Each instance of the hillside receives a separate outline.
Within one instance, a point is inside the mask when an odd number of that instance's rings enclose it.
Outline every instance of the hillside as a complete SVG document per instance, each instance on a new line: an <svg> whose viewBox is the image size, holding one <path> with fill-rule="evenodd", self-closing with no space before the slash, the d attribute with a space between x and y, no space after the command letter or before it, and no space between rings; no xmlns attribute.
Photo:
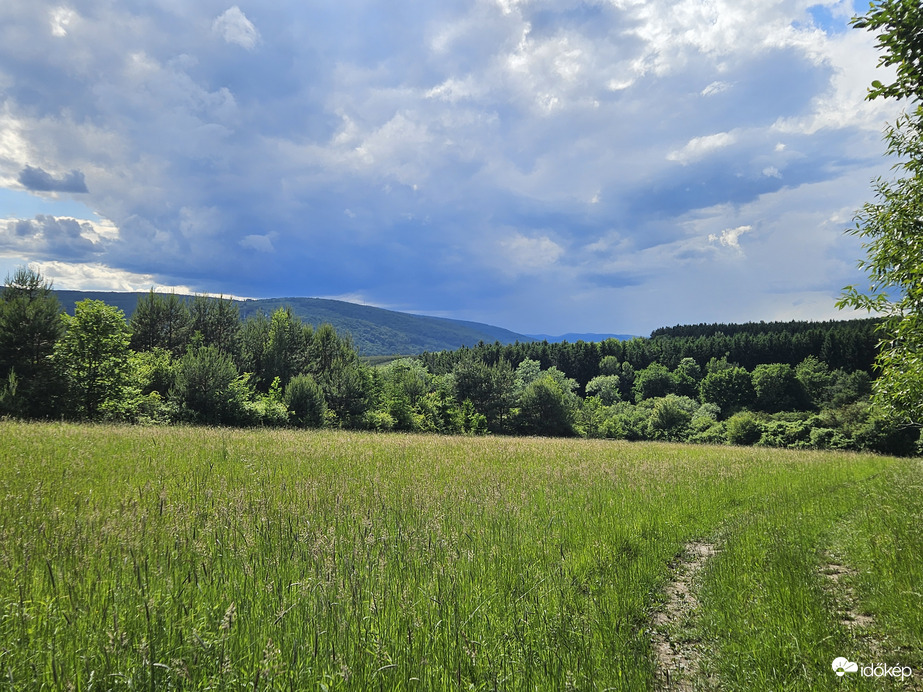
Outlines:
<svg viewBox="0 0 923 692"><path fill-rule="evenodd" d="M280 307L289 306L295 315L305 322L316 326L323 323L330 323L340 332L349 333L360 354L366 356L404 354L411 355L429 351L455 350L463 346L474 346L479 342L504 344L534 341L530 337L494 326L480 323L417 315L335 300L294 297L236 301L243 319L262 311L268 315ZM102 300L123 310L127 318L131 317L138 300L145 292L128 293L118 292L55 290L56 294L66 312L73 314L75 302L86 299Z"/></svg>

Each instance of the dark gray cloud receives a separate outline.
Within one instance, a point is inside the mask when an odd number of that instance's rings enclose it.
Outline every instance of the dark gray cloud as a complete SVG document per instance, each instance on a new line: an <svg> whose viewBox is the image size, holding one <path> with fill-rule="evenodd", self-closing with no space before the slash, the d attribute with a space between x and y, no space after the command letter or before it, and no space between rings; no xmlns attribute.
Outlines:
<svg viewBox="0 0 923 692"><path fill-rule="evenodd" d="M60 177L56 177L40 168L26 165L20 172L18 178L19 183L31 191L48 192L87 193L89 192L82 172L75 170Z"/></svg>
<svg viewBox="0 0 923 692"><path fill-rule="evenodd" d="M105 242L99 236L91 224L71 218L59 218L38 214L34 219L19 219L8 221L6 225L6 232L0 232L0 249L22 253L39 260L86 261L96 259L105 249Z"/></svg>

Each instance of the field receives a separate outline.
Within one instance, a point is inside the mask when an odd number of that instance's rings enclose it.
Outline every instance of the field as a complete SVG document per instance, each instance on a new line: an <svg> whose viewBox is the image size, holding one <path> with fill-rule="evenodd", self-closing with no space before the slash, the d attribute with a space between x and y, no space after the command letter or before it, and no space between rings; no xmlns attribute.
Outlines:
<svg viewBox="0 0 923 692"><path fill-rule="evenodd" d="M578 440L377 435L357 433L0 423L0 689L531 690L640 690L668 688L655 640L683 652L687 680L670 675L675 689L776 690L923 689L923 471L920 461L851 454ZM671 586L688 573L691 545L714 547L689 583L696 594L684 609L670 603ZM830 663L841 655L854 662L912 669L912 676L835 675Z"/></svg>

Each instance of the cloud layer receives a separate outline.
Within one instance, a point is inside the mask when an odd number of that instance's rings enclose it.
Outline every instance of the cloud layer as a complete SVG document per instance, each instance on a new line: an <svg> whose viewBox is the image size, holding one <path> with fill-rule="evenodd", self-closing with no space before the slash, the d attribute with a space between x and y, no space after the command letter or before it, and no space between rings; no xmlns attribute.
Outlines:
<svg viewBox="0 0 923 692"><path fill-rule="evenodd" d="M93 287L125 283L125 277L235 296L350 295L372 304L490 322L524 332L604 331L646 333L658 326L683 322L830 317L840 287L858 280L855 265L862 248L841 233L869 193L869 180L885 171L880 132L895 112L890 104L864 101L866 87L876 76L874 38L846 27L856 8L846 1L766 0L470 0L463 2L239 3L119 3L85 0L77 5L13 0L0 6L0 186L34 195L44 206L33 217L0 219L0 253L59 271L56 282ZM55 204L75 194L99 215L85 221L55 214Z"/></svg>

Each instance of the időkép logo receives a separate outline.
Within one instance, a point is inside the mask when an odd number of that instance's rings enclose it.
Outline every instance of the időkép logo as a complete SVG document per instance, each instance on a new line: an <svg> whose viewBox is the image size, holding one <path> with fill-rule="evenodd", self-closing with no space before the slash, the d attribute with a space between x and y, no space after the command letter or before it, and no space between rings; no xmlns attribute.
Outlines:
<svg viewBox="0 0 923 692"><path fill-rule="evenodd" d="M848 673L858 673L863 677L872 677L877 678L888 677L904 679L913 676L913 670L908 666L890 666L880 663L860 667L856 662L853 662L844 657L837 657L832 664L832 668L838 677L842 677Z"/></svg>

